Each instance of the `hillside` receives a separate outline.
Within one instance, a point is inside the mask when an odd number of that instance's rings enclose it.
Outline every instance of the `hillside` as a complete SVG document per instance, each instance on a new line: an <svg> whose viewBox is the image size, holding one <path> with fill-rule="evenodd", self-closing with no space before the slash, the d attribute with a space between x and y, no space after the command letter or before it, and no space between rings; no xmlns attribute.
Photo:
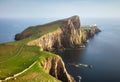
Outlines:
<svg viewBox="0 0 120 82"><path fill-rule="evenodd" d="M84 27L80 28L80 20L78 16L74 16L69 18L63 19L46 24L42 25L33 26L29 27L22 32L23 33L16 34L15 39L19 41L4 43L5 44L0 44L0 81L15 82L28 82L33 81L31 82L45 81L45 82L49 81L49 80L53 82L53 81L60 82L60 81L65 82L75 82L74 78L70 75L69 74L66 69L64 63L61 58L57 55L46 51L52 51L57 49L74 48L79 48L84 45L87 40L88 39L93 36L94 36L94 34L99 32L100 31L97 27L97 26L88 27Z"/></svg>
<svg viewBox="0 0 120 82"><path fill-rule="evenodd" d="M0 44L0 79L1 79L0 81L15 82L28 82L33 81L31 82L45 81L45 82L49 80L52 81L60 82L60 80L62 80L64 82L72 82L72 79L67 72L64 66L64 64L61 58L58 56L54 54L48 52L42 51L39 50L39 47L35 46L28 46L25 44L22 43L25 41L22 41L18 42L14 42L10 43ZM54 65L55 62L57 65L57 61L59 63L59 67L58 65L55 71L55 68L53 68L57 66L52 66L50 67L50 65L53 65ZM58 80L60 77L59 75L64 76L67 79L62 79ZM49 64L49 67L47 68L45 67L47 63ZM59 69L62 69L60 73L59 73ZM58 72L57 74L53 71ZM51 61L56 61L54 62ZM55 73L53 74L50 73ZM35 77L30 77L33 76ZM49 61L49 63L48 62L47 61ZM63 75L62 73L63 71ZM59 76L59 78L57 77ZM55 77L57 78L54 78Z"/></svg>
<svg viewBox="0 0 120 82"><path fill-rule="evenodd" d="M22 32L15 35L15 40L19 40L27 38L32 36L35 37L40 37L40 36L50 32L52 32L64 25L65 25L66 22L70 19L74 20L75 17L76 17L80 18L77 16L73 16L73 17L63 19L52 22L46 24L34 26L31 26L26 29Z"/></svg>

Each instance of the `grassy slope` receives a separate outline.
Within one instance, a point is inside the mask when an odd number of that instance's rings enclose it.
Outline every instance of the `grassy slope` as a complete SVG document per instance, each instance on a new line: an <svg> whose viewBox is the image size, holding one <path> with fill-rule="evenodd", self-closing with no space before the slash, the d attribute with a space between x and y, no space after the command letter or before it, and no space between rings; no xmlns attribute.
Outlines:
<svg viewBox="0 0 120 82"><path fill-rule="evenodd" d="M45 51L40 51L40 48L36 46L28 46L25 44L29 41L41 36L45 34L53 31L60 27L60 23L51 23L53 24L48 24L34 27L30 27L23 32L26 33L30 33L28 32L32 33L32 36L23 40L12 42L1 44L0 45L0 79L5 79L6 77L13 76L13 75L22 71L27 68L36 61L41 60L38 62L42 61L41 58L44 59L45 57L56 56L49 53L43 52ZM35 82L42 80L46 82L48 79L53 81L54 80L59 81L57 80L53 77L46 73L45 70L42 69L38 64L37 62L33 67L24 74L22 75L24 76L19 76L18 75L17 80L9 80L13 82L13 81L18 82L16 81L24 82L28 81L31 82L29 81ZM30 76L35 76L37 77L32 77Z"/></svg>
<svg viewBox="0 0 120 82"><path fill-rule="evenodd" d="M31 36L25 39L19 41L4 43L5 44L0 44L0 79L5 79L6 77L13 76L13 75L22 71L27 68L36 61L40 60L38 61L40 62L47 57L55 57L55 55L53 55L53 54L42 51L40 51L40 48L36 46L29 46L25 45L31 40L36 39L36 38L41 36L47 33L55 31L58 28L62 26L60 25L64 23L60 20L58 21L57 21L43 25L41 25L30 27L22 32L24 33L22 34L26 35L30 34ZM26 81L31 82L31 81L33 82L37 82L41 80L44 82L47 82L47 80L52 80L52 81L50 82L54 82L53 81L54 80L57 80L55 82L59 82L60 81L55 79L57 78L55 78L46 73L45 70L43 70L40 66L38 62L33 66L33 67L26 72L19 76L18 76L16 80L9 80L9 82L28 82Z"/></svg>
<svg viewBox="0 0 120 82"><path fill-rule="evenodd" d="M27 36L31 36L29 37L30 39L28 40L32 40L41 36L47 33L52 32L60 27L61 27L62 23L62 21L54 21L56 22L52 22L47 24L34 26L31 26L26 29L22 32L22 35Z"/></svg>
<svg viewBox="0 0 120 82"><path fill-rule="evenodd" d="M0 79L5 79L6 77L13 76L13 75L22 71L27 68L36 61L39 61L40 62L47 57L55 57L55 55L53 55L53 54L42 51L40 51L40 48L36 46L28 46L25 44L22 43L25 41L20 41L18 42L9 43L1 44L0 47ZM56 82L60 82L54 78L47 73L42 68L42 66L41 68L38 62L33 66L32 67L32 68L22 75L18 76L16 80L9 80L9 82L25 82L29 81L28 82L32 81L33 82L44 81L46 82L48 79L53 81L54 79ZM35 77L32 77L33 76Z"/></svg>
<svg viewBox="0 0 120 82"><path fill-rule="evenodd" d="M85 30L86 29L87 30L93 28L89 26L81 26L81 29Z"/></svg>
<svg viewBox="0 0 120 82"><path fill-rule="evenodd" d="M16 77L16 81L15 79L12 79L6 82L41 82L39 81L45 82L49 82L47 81L52 82L61 82L55 78L54 78L47 73L46 72L44 69L43 70L40 64L41 60L42 61L47 57L54 57L56 56L52 54L47 52L41 52L41 54L42 54L32 67L28 70L22 74Z"/></svg>

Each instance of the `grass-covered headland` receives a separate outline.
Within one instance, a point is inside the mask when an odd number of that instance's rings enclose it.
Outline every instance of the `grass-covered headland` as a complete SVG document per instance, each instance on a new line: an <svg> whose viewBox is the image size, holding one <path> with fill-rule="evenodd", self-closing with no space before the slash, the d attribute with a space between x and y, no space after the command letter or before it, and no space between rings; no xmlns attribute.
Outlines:
<svg viewBox="0 0 120 82"><path fill-rule="evenodd" d="M24 37L24 39L22 40L0 44L0 81L4 81L6 80L10 82L39 82L37 81L47 82L49 80L51 82L59 82L59 80L58 80L52 76L47 73L46 72L40 65L39 63L48 57L57 57L57 56L51 53L43 51L40 51L40 47L36 46L28 46L27 43L28 42L41 36L47 33L55 31L58 27L59 29L59 24L52 23L52 24L41 25L35 26L30 27L24 31L25 36L30 35L30 37ZM14 75L19 73L22 72L21 74L16 76ZM27 70L25 72L23 72L21 71ZM31 64L36 63L33 65ZM28 70L25 69L29 68Z"/></svg>
<svg viewBox="0 0 120 82"><path fill-rule="evenodd" d="M40 48L36 46L27 46L26 44L26 40L21 40L23 41L10 42L8 43L0 44L0 80L4 80L2 81L8 80L10 82L32 82L30 81L35 82L42 81L47 82L47 80L49 80L54 81L54 80L59 82L59 80L58 80L47 73L46 72L40 65L39 63L48 57L55 57L57 56L53 54L48 52L42 51L40 51ZM10 77L10 81L9 79Z"/></svg>
<svg viewBox="0 0 120 82"><path fill-rule="evenodd" d="M42 25L33 26L29 27L23 31L23 32L16 35L15 38L17 41L0 44L0 82L5 82L3 81L10 82L60 82L61 79L65 80L63 81L66 82L75 82L73 78L69 76L69 75L66 71L64 64L61 59L57 60L55 59L60 58L60 57L52 53L44 51L41 51L42 47L44 48L44 47L48 48L47 47L53 48L51 47L57 48L55 47L60 48L57 46L62 46L62 44L64 48L65 46L70 47L78 46L80 43L78 42L84 43L88 38L92 36L96 33L100 31L101 30L95 29L98 27L94 26L90 26L82 27L80 30L80 23L79 18L78 16L74 16L69 18L61 20ZM35 39L38 43L36 47L36 45L28 45L28 42L33 41L33 44ZM43 63L45 61L48 63L52 62L53 63L53 67L51 63L50 65L51 67L50 69L49 64ZM44 69L43 67L41 64L41 63L45 64ZM49 42L45 44L44 41L48 41L49 38ZM53 60L49 60L49 58L53 58ZM40 40L44 43L40 43L39 42ZM59 29L61 30L56 32L54 31L59 30ZM45 34L47 34L49 35L44 36ZM42 46L41 48L39 45L43 45ZM41 38L42 36L42 39L37 39L40 38ZM55 39L55 42L51 42L54 41ZM57 77L58 79L54 78ZM67 79L64 78L65 76ZM47 33L52 33L50 34ZM66 41L69 40L71 41ZM56 70L58 71L53 71Z"/></svg>

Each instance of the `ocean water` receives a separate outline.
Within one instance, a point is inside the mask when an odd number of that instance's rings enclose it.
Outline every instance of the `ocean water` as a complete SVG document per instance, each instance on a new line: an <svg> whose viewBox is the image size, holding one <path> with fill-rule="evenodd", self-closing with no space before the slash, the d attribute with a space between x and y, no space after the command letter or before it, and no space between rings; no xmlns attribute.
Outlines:
<svg viewBox="0 0 120 82"><path fill-rule="evenodd" d="M96 23L98 26L102 31L89 40L89 42L86 47L79 50L67 50L63 52L61 56L66 64L66 67L69 73L75 78L77 82L79 82L79 80L77 76L81 76L82 77L81 82L120 82L120 19L88 19L87 21L83 20L83 24L92 24ZM93 68L91 69L83 67L76 67L71 65L67 65L70 63L76 63L89 64L93 65Z"/></svg>
<svg viewBox="0 0 120 82"><path fill-rule="evenodd" d="M81 82L120 82L120 19L99 19L89 18L91 19L85 18L86 19L81 19L81 25L88 25L97 23L98 27L103 31L101 32L90 39L86 47L81 49L75 50L67 50L65 51L60 55L63 59L65 63L67 69L70 74L74 77L77 82L79 82L77 76L81 76L82 78ZM14 41L14 35L22 31L29 26L37 25L39 24L43 24L54 20L56 19L0 19L0 43L8 42L10 41ZM89 64L93 65L93 68L91 69L83 67L80 68L68 64L71 63L78 63Z"/></svg>
<svg viewBox="0 0 120 82"><path fill-rule="evenodd" d="M49 22L54 20L56 19L48 18L50 19L46 18L42 18L32 19L28 18L30 19L0 19L0 43L8 42L13 41L14 41L14 38L15 34L19 33L26 29L27 27L36 25L48 23Z"/></svg>

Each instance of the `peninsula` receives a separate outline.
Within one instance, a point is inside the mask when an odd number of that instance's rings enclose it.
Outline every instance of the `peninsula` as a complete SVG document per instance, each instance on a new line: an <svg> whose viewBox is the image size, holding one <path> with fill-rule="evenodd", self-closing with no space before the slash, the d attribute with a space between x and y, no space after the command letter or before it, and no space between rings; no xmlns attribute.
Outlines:
<svg viewBox="0 0 120 82"><path fill-rule="evenodd" d="M45 82L76 82L72 76L68 73L65 67L65 65L61 57L53 53L52 52L56 50L70 48L74 48L74 49L83 47L86 43L89 38L93 37L96 33L100 32L96 25L93 25L81 27L79 16L72 16L72 17L59 20L42 25L32 26L29 27L22 32L18 34L15 35L15 42L11 42L0 44L0 82Z"/></svg>

